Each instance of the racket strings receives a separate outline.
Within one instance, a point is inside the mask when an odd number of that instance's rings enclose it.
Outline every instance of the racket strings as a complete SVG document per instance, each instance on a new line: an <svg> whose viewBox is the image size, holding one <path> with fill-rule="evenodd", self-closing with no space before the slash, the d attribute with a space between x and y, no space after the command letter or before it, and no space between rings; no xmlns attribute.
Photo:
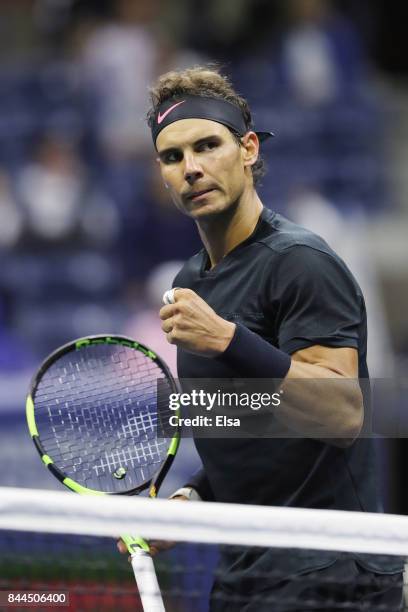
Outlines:
<svg viewBox="0 0 408 612"><path fill-rule="evenodd" d="M35 389L34 400L37 423L43 447L62 471L85 486L107 491L122 492L138 486L150 479L166 456L170 439L158 436L161 416L160 409L166 410L165 402L157 400L157 380L171 392L165 373L155 362L133 349L121 346L96 345L63 355L48 368Z"/></svg>

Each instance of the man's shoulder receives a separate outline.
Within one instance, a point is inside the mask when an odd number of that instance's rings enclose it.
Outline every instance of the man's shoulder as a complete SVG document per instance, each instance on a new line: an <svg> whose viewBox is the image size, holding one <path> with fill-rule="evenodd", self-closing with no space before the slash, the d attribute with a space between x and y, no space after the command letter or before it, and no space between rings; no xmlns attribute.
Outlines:
<svg viewBox="0 0 408 612"><path fill-rule="evenodd" d="M344 279L353 283L359 294L361 290L352 272L342 258L328 244L322 237L308 229L293 222L279 214L274 214L268 211L267 216L267 222L269 228L259 240L266 247L265 251L271 253L281 273L277 278L289 277L295 274L299 280L300 276L305 280L314 277Z"/></svg>
<svg viewBox="0 0 408 612"><path fill-rule="evenodd" d="M322 237L308 229L291 221L282 215L268 210L264 214L265 230L258 241L266 246L277 254L284 253L296 247L304 247L306 251L309 249L336 257L336 254Z"/></svg>

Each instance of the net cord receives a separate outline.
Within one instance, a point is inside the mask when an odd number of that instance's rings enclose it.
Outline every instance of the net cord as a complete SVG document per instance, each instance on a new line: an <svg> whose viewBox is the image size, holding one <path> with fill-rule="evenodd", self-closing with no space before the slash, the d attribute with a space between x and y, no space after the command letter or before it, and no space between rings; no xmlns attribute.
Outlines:
<svg viewBox="0 0 408 612"><path fill-rule="evenodd" d="M368 513L216 503L192 502L184 503L168 500L111 496L83 496L57 491L0 487L0 529L36 532L102 536L116 538L121 533L136 533L144 538L189 542L309 549L408 556L408 517L403 516Z"/></svg>

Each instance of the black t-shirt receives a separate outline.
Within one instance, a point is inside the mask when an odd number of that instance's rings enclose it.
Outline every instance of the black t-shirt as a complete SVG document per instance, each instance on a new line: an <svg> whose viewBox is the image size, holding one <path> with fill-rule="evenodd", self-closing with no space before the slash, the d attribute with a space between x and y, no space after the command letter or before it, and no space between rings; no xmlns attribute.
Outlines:
<svg viewBox="0 0 408 612"><path fill-rule="evenodd" d="M211 270L207 253L203 250L189 260L174 280L173 286L193 289L224 319L242 324L287 354L315 345L331 347L352 347L358 350L360 378L368 378L366 359L367 331L364 299L360 288L345 264L322 238L269 210L264 208L253 234L230 252ZM371 440L360 439L345 449L318 440L301 438L269 439L216 439L196 438L195 444L203 464L203 471L189 480L205 499L223 502L375 512L379 510L375 479L375 459ZM243 553L239 561L236 555L224 555L223 562L227 584L233 584L257 566L263 569L277 563L281 571L289 573L330 564L339 557L337 553L306 552L296 555L276 551L253 556ZM178 378L231 378L238 376L220 360L199 357L178 349ZM360 561L374 569L390 571L390 563L361 556Z"/></svg>

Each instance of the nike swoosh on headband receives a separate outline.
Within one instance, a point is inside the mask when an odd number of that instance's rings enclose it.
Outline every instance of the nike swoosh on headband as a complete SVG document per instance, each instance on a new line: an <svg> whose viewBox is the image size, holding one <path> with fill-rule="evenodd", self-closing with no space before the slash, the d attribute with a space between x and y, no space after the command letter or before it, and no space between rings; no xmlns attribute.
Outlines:
<svg viewBox="0 0 408 612"><path fill-rule="evenodd" d="M157 119L157 124L158 122L159 126L169 113L177 107L185 102L185 100L178 102L173 105L169 108L162 114L159 113Z"/></svg>

